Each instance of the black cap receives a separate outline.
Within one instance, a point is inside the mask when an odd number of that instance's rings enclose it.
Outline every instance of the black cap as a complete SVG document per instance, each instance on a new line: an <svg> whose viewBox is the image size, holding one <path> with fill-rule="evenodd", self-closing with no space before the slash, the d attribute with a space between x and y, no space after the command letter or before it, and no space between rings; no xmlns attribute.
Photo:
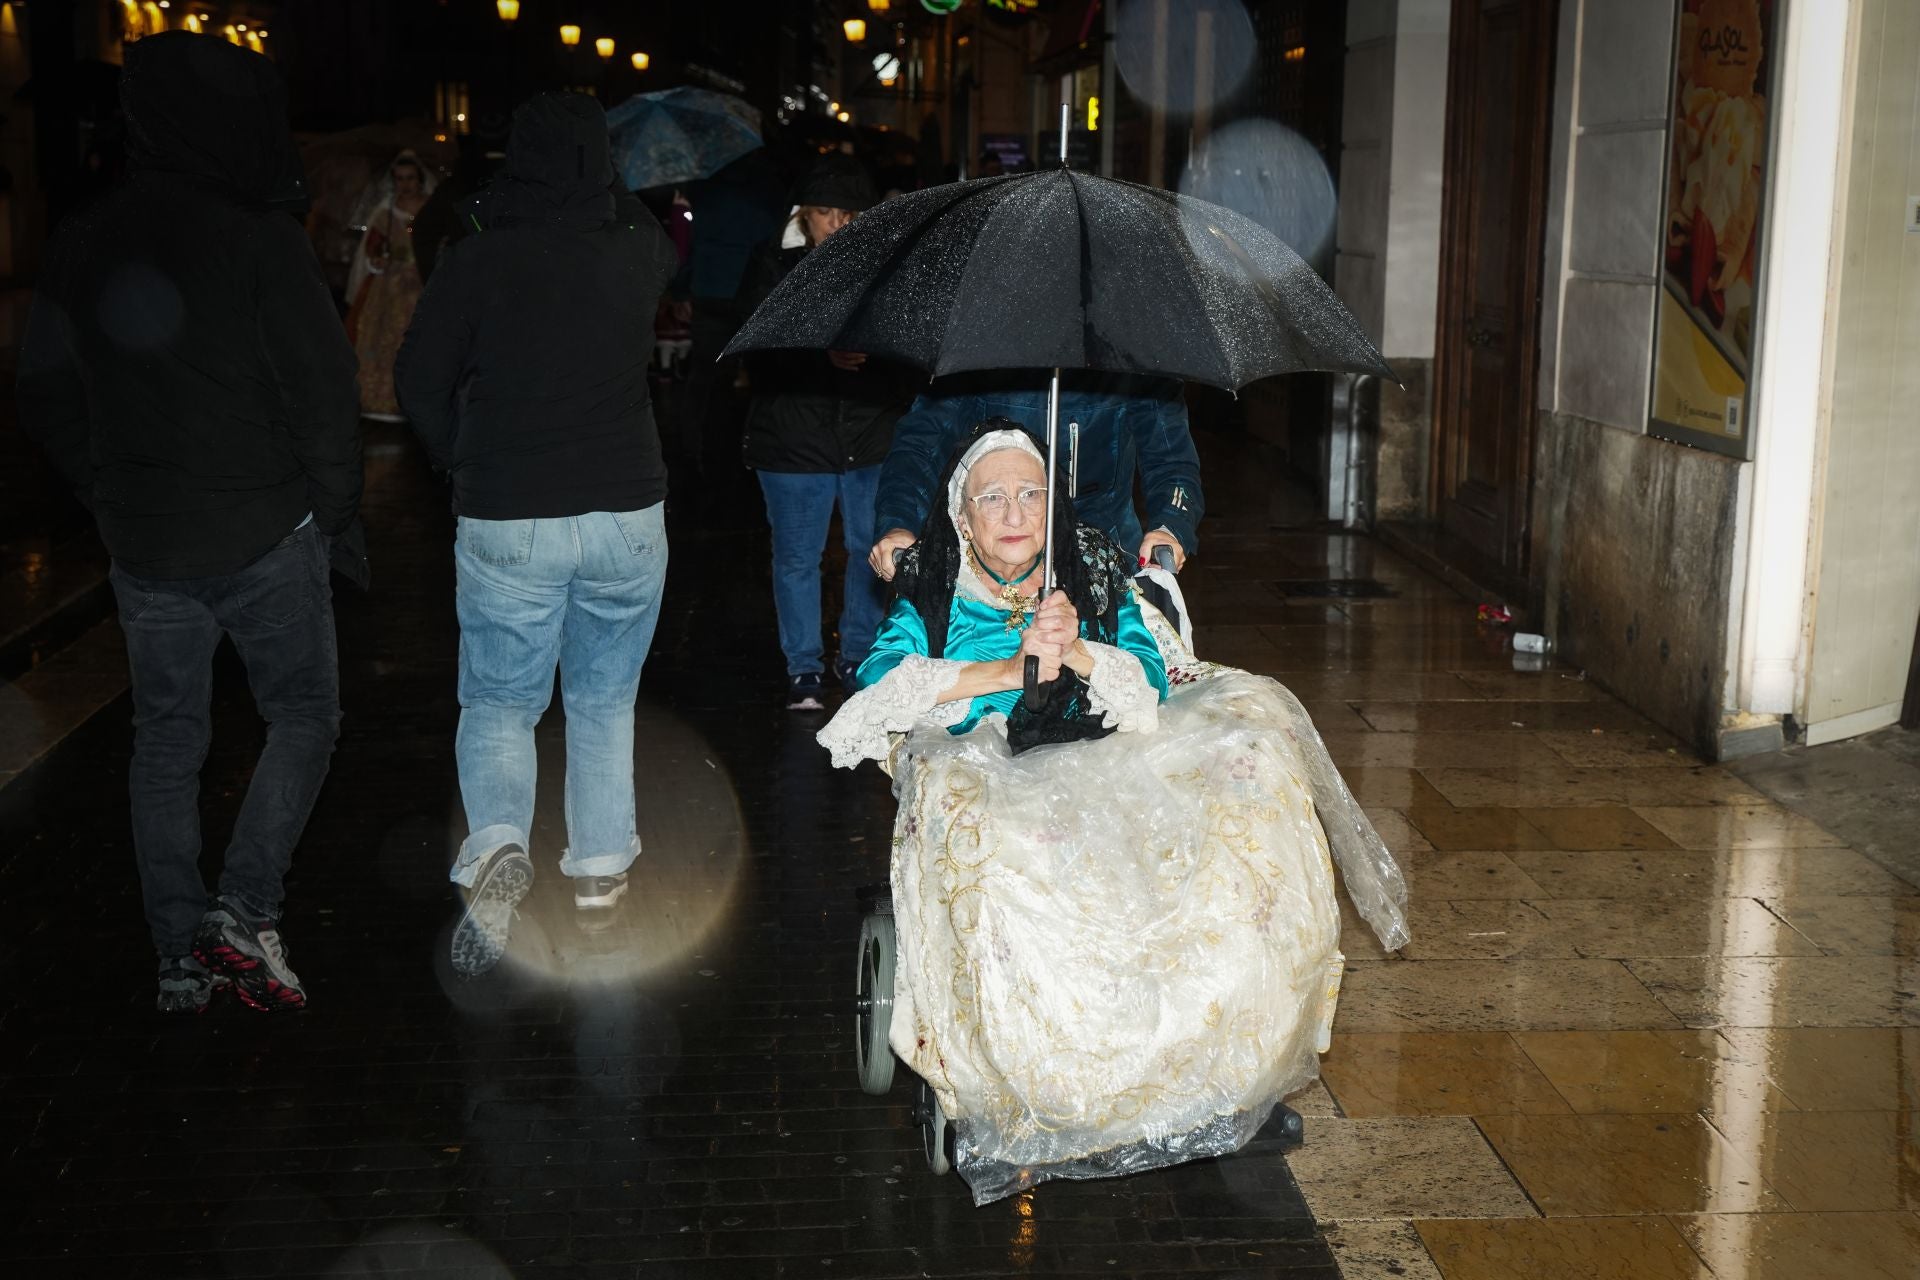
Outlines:
<svg viewBox="0 0 1920 1280"><path fill-rule="evenodd" d="M795 188L793 204L861 212L871 208L877 201L876 191L865 169L857 160L843 154L831 154L822 158Z"/></svg>

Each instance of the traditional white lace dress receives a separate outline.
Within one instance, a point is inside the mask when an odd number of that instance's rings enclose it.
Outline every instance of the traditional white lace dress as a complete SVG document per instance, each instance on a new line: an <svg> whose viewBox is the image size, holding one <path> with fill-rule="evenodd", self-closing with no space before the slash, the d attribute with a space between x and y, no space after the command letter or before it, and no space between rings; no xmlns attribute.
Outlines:
<svg viewBox="0 0 1920 1280"><path fill-rule="evenodd" d="M1350 895L1389 948L1405 944L1404 887L1398 869L1342 783L1301 704L1274 680L1200 661L1149 604L1143 612L1165 659L1173 692L1162 705L1126 653L1095 664L1090 699L1119 731L1099 740L1010 753L999 715L954 736L968 705L932 701L953 682L953 663L909 658L877 685L852 697L819 736L841 766L873 757L892 769L898 806L891 873L898 942L892 1049L934 1088L956 1128L956 1165L981 1204L1048 1178L1116 1174L1234 1150L1260 1126L1275 1103L1312 1080L1332 1022L1342 970L1332 841Z"/></svg>

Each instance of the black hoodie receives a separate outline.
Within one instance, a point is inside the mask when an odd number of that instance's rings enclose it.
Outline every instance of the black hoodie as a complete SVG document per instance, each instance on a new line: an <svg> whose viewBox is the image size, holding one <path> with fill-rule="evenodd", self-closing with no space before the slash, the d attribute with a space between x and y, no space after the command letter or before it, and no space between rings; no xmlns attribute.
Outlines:
<svg viewBox="0 0 1920 1280"><path fill-rule="evenodd" d="M128 132L129 180L118 191L69 220L48 251L21 348L16 389L23 429L42 444L95 514L111 556L136 576L178 580L230 573L261 556L311 515L323 533L340 534L355 519L362 484L355 360L296 212L307 199L278 76L270 60L222 41L181 32L158 35L129 46L121 91Z"/></svg>
<svg viewBox="0 0 1920 1280"><path fill-rule="evenodd" d="M396 365L396 391L435 466L451 473L455 513L481 519L523 519L642 509L665 499L666 475L645 380L658 300L677 263L671 239L635 199L616 202L604 112L585 95L553 93L523 103L514 116L504 173L468 204L467 215L479 230L444 253L421 299Z"/></svg>

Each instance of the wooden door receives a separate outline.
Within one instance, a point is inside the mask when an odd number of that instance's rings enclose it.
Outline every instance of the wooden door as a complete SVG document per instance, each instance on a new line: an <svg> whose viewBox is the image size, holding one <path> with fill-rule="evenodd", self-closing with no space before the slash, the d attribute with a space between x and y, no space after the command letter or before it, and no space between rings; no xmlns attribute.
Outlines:
<svg viewBox="0 0 1920 1280"><path fill-rule="evenodd" d="M1453 0L1440 289L1435 380L1434 506L1443 529L1510 580L1524 579L1526 571L1548 128L1552 110L1551 68L1557 5L1549 0Z"/></svg>

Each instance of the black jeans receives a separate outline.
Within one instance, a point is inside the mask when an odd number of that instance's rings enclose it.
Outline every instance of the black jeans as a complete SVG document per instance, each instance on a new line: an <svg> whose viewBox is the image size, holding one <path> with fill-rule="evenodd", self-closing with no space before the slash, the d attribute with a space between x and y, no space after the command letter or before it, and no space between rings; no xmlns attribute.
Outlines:
<svg viewBox="0 0 1920 1280"><path fill-rule="evenodd" d="M148 920L156 950L163 957L185 954L209 900L198 866L200 853L199 772L209 750L212 659L222 635L230 635L247 672L257 709L268 724L266 740L238 815L218 887L255 915L278 918L287 869L328 769L340 722L337 652L325 538L309 523L254 562L229 575L187 580L148 580L113 565L110 573L129 653L135 732L130 788L134 842Z"/></svg>

